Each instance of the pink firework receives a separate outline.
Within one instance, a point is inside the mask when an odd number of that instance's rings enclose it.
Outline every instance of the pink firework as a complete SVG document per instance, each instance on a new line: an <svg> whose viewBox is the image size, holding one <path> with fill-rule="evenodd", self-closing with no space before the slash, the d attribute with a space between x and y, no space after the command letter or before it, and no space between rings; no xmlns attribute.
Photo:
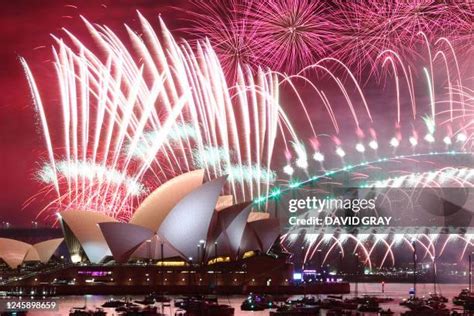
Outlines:
<svg viewBox="0 0 474 316"><path fill-rule="evenodd" d="M252 3L249 18L255 33L254 41L257 48L256 54L260 63L274 70L290 73L296 73L306 66L313 63L330 52L330 48L336 37L333 31L333 23L329 7L318 1L296 0L271 0L266 2Z"/></svg>
<svg viewBox="0 0 474 316"><path fill-rule="evenodd" d="M459 26L458 6L449 6L441 2L429 1L376 1L372 0L361 2L339 2L337 30L338 37L335 55L351 67L353 71L360 74L366 68L373 72L379 55L383 50L391 50L396 52L406 61L412 61L420 55L419 46L426 40L455 34Z"/></svg>
<svg viewBox="0 0 474 316"><path fill-rule="evenodd" d="M217 0L205 1L192 1L195 11L189 12L191 19L189 19L191 27L182 29L191 36L199 40L206 37L210 42L219 57L221 63L227 77L231 80L235 79L239 66L245 65L256 69L255 44L252 26L248 24L247 19L249 8L243 0L232 0L224 2Z"/></svg>
<svg viewBox="0 0 474 316"><path fill-rule="evenodd" d="M454 4L453 10L457 10L458 23L455 25L457 33L452 34L450 39L454 44L458 53L462 56L465 57L473 52L474 44L473 45L474 35L474 3L464 3ZM466 58L469 64L470 58Z"/></svg>

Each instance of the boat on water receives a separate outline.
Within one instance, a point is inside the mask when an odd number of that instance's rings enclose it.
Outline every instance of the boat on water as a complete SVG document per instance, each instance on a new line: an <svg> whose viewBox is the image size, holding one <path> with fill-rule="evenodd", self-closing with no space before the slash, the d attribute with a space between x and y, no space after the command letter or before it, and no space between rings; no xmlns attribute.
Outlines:
<svg viewBox="0 0 474 316"><path fill-rule="evenodd" d="M131 309L138 309L139 307L140 306L136 304L131 302L125 302L124 304L116 308L115 307L115 311L120 312L125 312Z"/></svg>
<svg viewBox="0 0 474 316"><path fill-rule="evenodd" d="M187 298L175 301L175 306L179 309L176 313L177 315L190 316L233 316L235 311L234 308L228 305L220 304L216 300L203 298L189 297L191 298Z"/></svg>
<svg viewBox="0 0 474 316"><path fill-rule="evenodd" d="M321 300L313 296L304 296L298 299L288 300L287 299L286 304L291 305L306 305L313 306L318 305L318 307L321 303Z"/></svg>
<svg viewBox="0 0 474 316"><path fill-rule="evenodd" d="M275 311L270 311L270 316L309 316L318 315L320 310L319 306L297 305L292 305L284 304L276 309Z"/></svg>
<svg viewBox="0 0 474 316"><path fill-rule="evenodd" d="M167 303L171 302L171 298L163 294L157 293L152 293L148 295L148 296L154 299L156 303Z"/></svg>
<svg viewBox="0 0 474 316"><path fill-rule="evenodd" d="M346 299L346 301L355 303L362 304L369 302L375 302L379 304L381 304L391 302L393 301L393 298L389 297L385 297L369 295L362 295L364 296L359 296L348 299Z"/></svg>
<svg viewBox="0 0 474 316"><path fill-rule="evenodd" d="M381 309L378 314L380 316L390 316L396 314L389 308L385 310L383 309Z"/></svg>
<svg viewBox="0 0 474 316"><path fill-rule="evenodd" d="M112 298L111 298L105 302L101 306L104 308L117 308L125 305L126 304L126 300L119 300Z"/></svg>
<svg viewBox="0 0 474 316"><path fill-rule="evenodd" d="M358 308L356 309L360 312L363 312L378 313L380 310L381 309L379 305L376 301L367 301L366 303L360 304Z"/></svg>
<svg viewBox="0 0 474 316"><path fill-rule="evenodd" d="M447 309L436 309L430 306L426 305L422 305L414 309L412 309L403 313L402 312L402 316L449 316L451 312Z"/></svg>
<svg viewBox="0 0 474 316"><path fill-rule="evenodd" d="M143 299L139 300L134 300L135 303L143 305L151 305L155 304L156 300L155 300L154 296L150 295L146 295Z"/></svg>
<svg viewBox="0 0 474 316"><path fill-rule="evenodd" d="M244 311L259 311L264 310L268 308L273 308L275 305L272 297L268 295L259 295L252 293L250 293L247 297L242 303L241 306L241 310Z"/></svg>
<svg viewBox="0 0 474 316"><path fill-rule="evenodd" d="M352 316L354 315L353 311L349 310L339 309L331 309L326 312L326 316Z"/></svg>
<svg viewBox="0 0 474 316"><path fill-rule="evenodd" d="M448 302L448 298L440 294L436 293L430 293L427 299L433 301L439 302L442 303L446 303Z"/></svg>
<svg viewBox="0 0 474 316"><path fill-rule="evenodd" d="M334 309L355 310L360 305L357 303L353 302L349 300L335 299L330 299L329 298L322 300L319 304L320 308L329 310Z"/></svg>
<svg viewBox="0 0 474 316"><path fill-rule="evenodd" d="M472 292L469 291L469 289L462 289L460 293L452 299L453 304L455 305L462 306L468 301L470 301L474 300L474 296Z"/></svg>
<svg viewBox="0 0 474 316"><path fill-rule="evenodd" d="M416 308L420 306L425 305L423 299L416 297L411 297L407 299L403 299L399 304L399 305L404 306L410 308Z"/></svg>
<svg viewBox="0 0 474 316"><path fill-rule="evenodd" d="M72 308L69 312L69 316L105 316L108 314L101 308L97 308L94 310L90 310L80 307L82 308Z"/></svg>
<svg viewBox="0 0 474 316"><path fill-rule="evenodd" d="M400 301L400 305L404 306L411 309L403 314L407 316L416 315L449 315L450 313L446 306L443 302L444 300L437 297L430 296L426 298L412 297L401 302Z"/></svg>
<svg viewBox="0 0 474 316"><path fill-rule="evenodd" d="M166 316L163 314L158 312L157 307L155 306L148 306L144 307L132 307L126 308L122 311L118 313L118 315L123 316Z"/></svg>

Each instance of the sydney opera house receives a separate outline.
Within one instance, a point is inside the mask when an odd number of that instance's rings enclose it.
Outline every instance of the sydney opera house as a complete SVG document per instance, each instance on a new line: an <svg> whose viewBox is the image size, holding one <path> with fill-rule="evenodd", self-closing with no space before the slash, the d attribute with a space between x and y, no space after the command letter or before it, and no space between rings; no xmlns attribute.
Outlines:
<svg viewBox="0 0 474 316"><path fill-rule="evenodd" d="M169 181L150 194L137 209L128 224L92 210L73 210L57 213L64 238L56 238L32 245L11 239L0 238L0 257L12 272L2 279L0 289L21 288L33 292L53 286L54 290L65 294L86 293L140 293L161 290L168 293L176 293L216 291L220 293L239 293L264 287L266 292L286 292L297 291L293 279L293 264L289 261L290 255L277 246L280 230L278 219L270 217L268 213L251 212L251 203L234 204L232 196L219 196L227 179L222 177L203 183L204 170L197 170L179 176ZM67 248L67 255L53 263L51 259L60 247ZM37 268L32 270L32 262ZM343 288L333 290L339 292Z"/></svg>

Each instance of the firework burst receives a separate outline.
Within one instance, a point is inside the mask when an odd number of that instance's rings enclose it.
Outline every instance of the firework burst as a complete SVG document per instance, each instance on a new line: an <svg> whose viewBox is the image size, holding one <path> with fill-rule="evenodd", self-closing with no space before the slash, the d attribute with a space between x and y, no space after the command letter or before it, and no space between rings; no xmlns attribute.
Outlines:
<svg viewBox="0 0 474 316"><path fill-rule="evenodd" d="M430 1L417 1L413 2L401 1L363 1L365 2L338 3L338 18L337 29L338 37L335 56L342 59L355 73L360 74L366 69L374 73L380 52L388 50L397 52L406 63L413 64L420 56L420 46L423 42L423 36L430 40L436 37L442 37L453 31L452 26L457 24L456 13L443 3Z"/></svg>
<svg viewBox="0 0 474 316"><path fill-rule="evenodd" d="M315 62L320 58L327 55L330 50L331 45L335 40L334 34L332 30L334 24L331 18L330 10L322 2L301 0L271 0L263 2L255 3L247 6L252 9L249 18L249 22L253 27L255 34L254 40L256 48L256 55L260 63L272 69L289 73L295 73L305 66Z"/></svg>
<svg viewBox="0 0 474 316"><path fill-rule="evenodd" d="M360 77L365 69L372 73L376 73L378 57L381 52L388 50L395 51L408 63L414 64L423 53L423 44L437 38L446 37L458 46L463 51L471 51L472 25L472 5L461 3L448 4L437 1L378 1L374 0L350 2L343 1L327 2L296 0L270 0L266 1L242 0L232 0L229 5L219 1L203 2L194 2L197 12L190 12L193 28L187 29L189 34L208 37L216 49L225 67L235 74L235 65L239 63L250 64L254 70L257 64L268 67L274 71L294 73L322 58L337 57L343 61Z"/></svg>
<svg viewBox="0 0 474 316"><path fill-rule="evenodd" d="M274 145L279 133L285 143L287 131L291 131L291 141L296 142L294 131L279 104L279 87L274 75L259 70L254 76L248 68L238 68L236 82L231 86L227 86L223 70L209 42L198 42L195 51L185 42L179 46L161 21L162 35L156 34L149 22L139 15L144 36L142 37L127 27L129 39L137 50L132 52L127 49L127 44L105 26L94 25L85 20L86 26L105 54L94 53L72 34L67 31L68 39L56 39L58 47L54 48L55 64L61 97L62 137L57 137L49 124L51 112L47 111L26 61L22 60L40 118L47 146L49 162L38 172L37 179L51 186L44 191L56 191L57 197L49 206L54 209L92 209L123 219L129 218L141 196L177 175L199 168L205 169L208 180L224 174L230 174L225 194L233 194L236 201L246 201L268 191L276 176L271 168ZM63 138L63 143L57 143L56 138ZM136 60L144 61L137 65ZM73 44L67 45L66 40Z"/></svg>
<svg viewBox="0 0 474 316"><path fill-rule="evenodd" d="M255 53L256 47L255 35L252 25L247 21L250 8L247 5L247 0L233 0L225 2L217 0L210 1L191 1L195 9L189 13L191 17L188 22L192 23L192 27L182 29L189 35L195 38L198 33L197 39L201 40L204 35L210 42L218 55L226 76L231 82L235 80L237 76L238 68L245 64L255 70L258 66Z"/></svg>

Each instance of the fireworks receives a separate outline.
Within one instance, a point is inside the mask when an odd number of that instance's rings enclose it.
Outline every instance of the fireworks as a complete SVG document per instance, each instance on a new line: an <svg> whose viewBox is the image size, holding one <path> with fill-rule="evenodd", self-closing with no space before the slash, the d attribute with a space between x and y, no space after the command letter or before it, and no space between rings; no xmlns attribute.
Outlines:
<svg viewBox="0 0 474 316"><path fill-rule="evenodd" d="M472 92L465 85L455 50L459 27L466 28L469 15L462 4L451 7L438 2L372 1L330 4L299 0L270 0L264 3L250 0L233 0L225 5L222 1L199 2L200 10L192 14L194 26L186 31L195 37L208 36L193 42L177 43L161 21L161 33L157 34L149 22L139 15L141 36L127 26L128 38L121 38L106 27L84 22L101 50L93 51L68 31L65 39L55 38L57 44L53 51L60 97L60 111L42 100L32 73L22 59L44 133L48 160L37 173L38 180L47 185L43 192L49 197L54 190L57 196L48 207L64 209L94 209L121 219L128 219L139 199L172 177L197 168L204 168L207 179L227 174L229 181L224 193L233 195L236 202L254 200L254 207L272 212L272 203L285 193L311 185L328 195L327 187L340 185L398 187L408 185L442 184L449 180L470 185L473 172L468 165L452 165L455 159L471 156L472 136ZM352 242L371 267L371 254L376 247L385 247L386 253L381 264L394 260L392 247L410 245L413 238L433 255L436 236L410 232L383 234L364 232L354 235L316 231L307 235L306 261L324 246L328 252L325 261L333 250ZM384 88L394 96L371 101L359 79L367 69L372 74L385 72ZM55 112L61 113L61 133L52 124ZM380 180L381 170L391 174ZM466 245L472 245L471 238L460 236L466 240ZM279 147L281 159L273 151ZM296 108L293 114L283 109ZM289 94L295 102L286 101ZM282 240L291 240L291 233Z"/></svg>
<svg viewBox="0 0 474 316"><path fill-rule="evenodd" d="M144 37L139 37L127 27L133 47L138 47L137 56L143 60L143 65L135 63L135 56L118 37L107 28L85 22L94 39L99 43L106 57L103 61L73 35L67 32L72 47L65 44L66 40L56 38L58 47L54 49L55 63L60 91L63 126L63 144L55 143L54 133L49 126L47 104L43 102L27 64L22 60L42 124L47 146L49 161L37 174L40 180L54 187L58 198L50 204L59 209L94 209L125 220L131 216L135 199L176 175L198 168L204 168L209 179L228 173L230 182L226 189L238 201L244 201L269 191L269 185L277 178L271 168L274 144L280 130L286 140L284 127L293 130L278 102L278 86L273 75L259 71L255 77L243 69L239 70L235 85L228 87L221 66L210 43L197 42L197 54L186 42L178 46L162 22L162 37L158 36L144 18L140 16Z"/></svg>
<svg viewBox="0 0 474 316"><path fill-rule="evenodd" d="M298 0L270 0L262 2L251 0L234 0L225 5L221 1L195 2L195 11L190 13L193 27L185 29L194 36L208 37L216 49L225 68L231 73L235 73L236 64L249 64L254 70L258 64L276 71L294 74L307 66L327 57L336 57L345 62L356 75L360 76L365 69L370 73L378 73L381 69L377 67L380 53L388 50L397 52L407 64L414 65L416 60L424 54L420 49L424 43L439 38L447 38L456 43L462 52L471 51L472 25L472 11L469 4L449 4L433 1L361 1L355 2L337 1L333 3Z"/></svg>
<svg viewBox="0 0 474 316"><path fill-rule="evenodd" d="M305 66L313 63L323 56L327 55L334 40L333 29L330 11L322 2L316 1L294 0L270 0L249 5L250 14L248 16L248 20L254 31L255 53L259 62L273 70L295 73Z"/></svg>
<svg viewBox="0 0 474 316"><path fill-rule="evenodd" d="M245 65L255 69L258 65L255 53L257 42L252 38L255 36L253 26L247 20L250 9L246 7L247 0L233 0L224 2L217 0L203 2L201 1L192 1L196 9L188 13L193 18L188 22L192 23L192 27L183 29L190 35L196 37L200 40L205 36L209 40L218 55L227 77L233 80L237 77L238 68Z"/></svg>
<svg viewBox="0 0 474 316"><path fill-rule="evenodd" d="M413 173L383 180L379 180L369 184L363 185L361 187L369 187L373 186L379 188L390 188L411 187L415 188L420 187L441 187L445 184L451 184L455 183L462 186L469 187L473 186L474 169L468 168L457 168L447 167L438 170L420 173Z"/></svg>
<svg viewBox="0 0 474 316"><path fill-rule="evenodd" d="M447 246L458 246L465 249L456 255L454 259L462 260L466 255L466 249L471 246L474 246L474 239L472 234L458 235L454 234L446 235L442 235L434 233L392 233L388 234L372 233L365 233L351 234L341 233L337 234L321 233L308 233L303 235L303 262L307 263L311 260L318 254L322 253L325 255L320 260L317 267L323 267L331 261L338 261L347 256L356 256L360 262L370 270L387 266L393 266L399 261L406 260L411 260L410 256L400 256L404 253L409 254L413 253L413 245L415 245L420 253L420 260L427 259L431 261L438 259L448 258L452 256ZM301 235L297 233L290 233L282 237L282 244L286 247L293 249L300 249Z"/></svg>
<svg viewBox="0 0 474 316"><path fill-rule="evenodd" d="M412 64L420 56L419 45L423 43L423 35L430 39L446 36L455 32L458 22L457 11L448 5L441 2L427 1L415 1L411 2L403 1L365 1L361 2L342 3L338 4L338 21L337 25L340 29L336 31L339 35L337 45L341 48L336 50L335 56L339 57L357 73L361 73L366 68L373 72L377 69L375 65L381 52L388 50L397 52L405 62Z"/></svg>
<svg viewBox="0 0 474 316"><path fill-rule="evenodd" d="M45 164L40 170L37 175L40 181L49 184L53 184L58 180L63 178L67 181L71 179L86 181L92 184L96 184L105 183L120 186L125 185L126 193L132 196L140 196L146 192L143 184L139 183L137 180L122 173L117 170L105 167L101 165L88 162L79 161L73 164L69 161L56 161L54 170L52 164ZM90 194L95 192L88 192L90 198ZM82 192L82 194L86 194L86 192Z"/></svg>

